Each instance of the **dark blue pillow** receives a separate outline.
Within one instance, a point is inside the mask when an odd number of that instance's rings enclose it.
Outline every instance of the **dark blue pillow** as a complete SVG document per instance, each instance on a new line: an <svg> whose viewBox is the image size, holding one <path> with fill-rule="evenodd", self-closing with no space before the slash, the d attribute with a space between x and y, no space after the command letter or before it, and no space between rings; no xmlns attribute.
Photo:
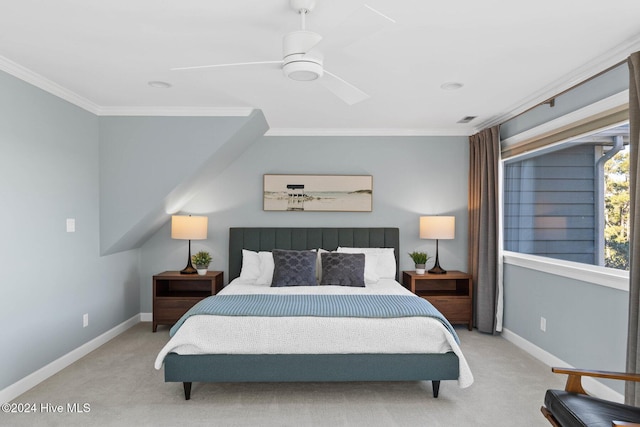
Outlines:
<svg viewBox="0 0 640 427"><path fill-rule="evenodd" d="M284 250L274 249L272 253L274 261L274 271L271 287L302 286L317 286L316 273L316 265L317 255L316 251L306 250L299 251L295 250Z"/></svg>
<svg viewBox="0 0 640 427"><path fill-rule="evenodd" d="M365 283L364 278L365 254L361 253L354 254L346 253L328 252L330 253L321 253L322 272L322 276L320 285L334 285L358 287L364 287Z"/></svg>

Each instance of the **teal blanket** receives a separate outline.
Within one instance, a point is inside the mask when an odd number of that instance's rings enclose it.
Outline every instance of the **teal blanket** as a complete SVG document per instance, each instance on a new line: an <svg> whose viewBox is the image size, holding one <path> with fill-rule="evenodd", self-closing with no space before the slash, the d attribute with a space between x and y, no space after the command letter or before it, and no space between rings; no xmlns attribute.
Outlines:
<svg viewBox="0 0 640 427"><path fill-rule="evenodd" d="M188 317L196 315L239 316L274 317L349 317L372 318L429 317L438 319L449 331L459 344L459 339L454 329L448 321L432 304L425 300L411 295L284 295L258 294L256 295L221 295L213 296L203 299L186 312L170 330L170 336L174 335Z"/></svg>

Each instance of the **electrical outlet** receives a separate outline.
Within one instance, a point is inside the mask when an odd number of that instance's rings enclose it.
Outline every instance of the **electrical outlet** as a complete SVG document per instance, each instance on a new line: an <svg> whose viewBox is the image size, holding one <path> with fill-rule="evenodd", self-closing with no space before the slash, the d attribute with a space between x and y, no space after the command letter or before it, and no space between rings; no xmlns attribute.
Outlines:
<svg viewBox="0 0 640 427"><path fill-rule="evenodd" d="M546 318L542 317L540 319L540 330L544 332L546 332Z"/></svg>
<svg viewBox="0 0 640 427"><path fill-rule="evenodd" d="M75 231L75 218L67 218L66 221L66 231L70 233L76 232Z"/></svg>
<svg viewBox="0 0 640 427"><path fill-rule="evenodd" d="M83 328L88 326L89 324L89 317L88 313L87 313L83 315Z"/></svg>

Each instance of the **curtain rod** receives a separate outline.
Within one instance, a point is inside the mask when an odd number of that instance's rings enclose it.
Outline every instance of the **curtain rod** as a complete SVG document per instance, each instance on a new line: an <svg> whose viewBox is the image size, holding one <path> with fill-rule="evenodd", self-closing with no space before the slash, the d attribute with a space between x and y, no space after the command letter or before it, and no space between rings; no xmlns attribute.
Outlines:
<svg viewBox="0 0 640 427"><path fill-rule="evenodd" d="M551 108L555 106L555 99L560 96L590 81L598 77L627 62L629 60L625 59L599 72L576 84L539 103L532 106L508 119L507 121L511 120L520 116L542 105L549 104Z"/></svg>

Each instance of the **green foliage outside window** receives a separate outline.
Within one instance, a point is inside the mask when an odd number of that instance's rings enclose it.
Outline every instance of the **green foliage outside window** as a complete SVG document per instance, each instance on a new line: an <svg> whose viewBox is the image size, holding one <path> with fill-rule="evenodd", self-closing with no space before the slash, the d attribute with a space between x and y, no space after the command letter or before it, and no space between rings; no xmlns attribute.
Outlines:
<svg viewBox="0 0 640 427"><path fill-rule="evenodd" d="M629 270L629 215L630 211L629 188L629 153L627 149L618 153L605 163L605 266L623 270Z"/></svg>

